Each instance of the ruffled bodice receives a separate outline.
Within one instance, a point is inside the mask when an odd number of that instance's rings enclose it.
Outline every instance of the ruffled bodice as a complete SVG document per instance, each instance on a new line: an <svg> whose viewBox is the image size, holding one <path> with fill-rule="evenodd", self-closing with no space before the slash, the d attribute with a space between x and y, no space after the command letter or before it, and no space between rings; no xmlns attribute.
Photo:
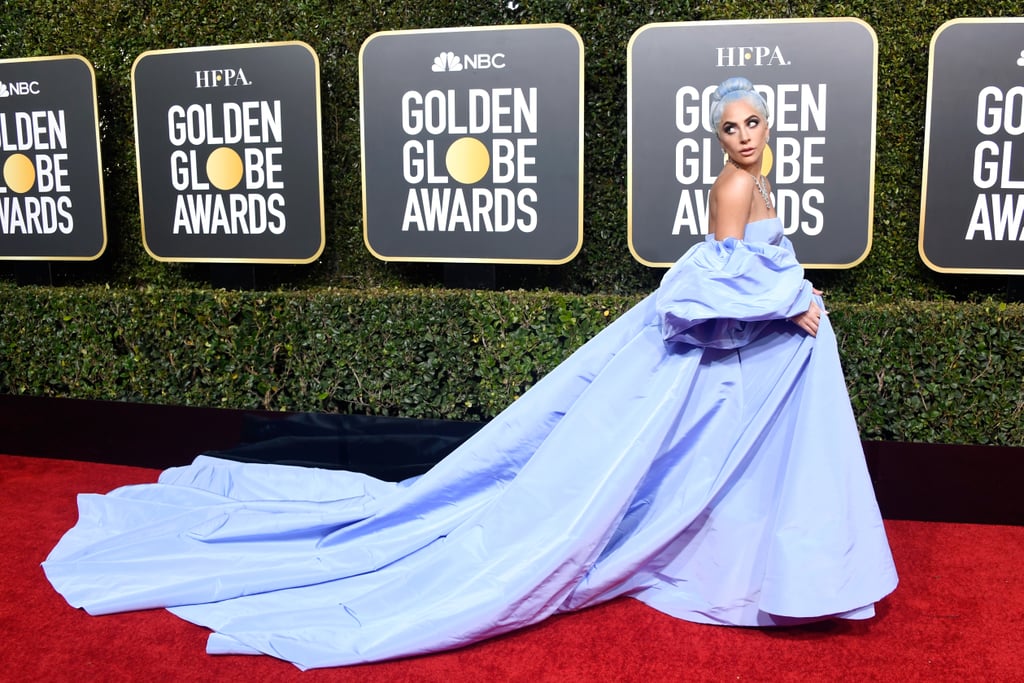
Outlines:
<svg viewBox="0 0 1024 683"><path fill-rule="evenodd" d="M781 221L776 217L747 224L743 240L729 238L718 242L712 235L689 249L666 274L657 293L656 306L662 322L664 340L716 348L737 348L745 345L763 331L765 321L792 317L808 309L813 290L797 260L791 244L783 235Z"/></svg>

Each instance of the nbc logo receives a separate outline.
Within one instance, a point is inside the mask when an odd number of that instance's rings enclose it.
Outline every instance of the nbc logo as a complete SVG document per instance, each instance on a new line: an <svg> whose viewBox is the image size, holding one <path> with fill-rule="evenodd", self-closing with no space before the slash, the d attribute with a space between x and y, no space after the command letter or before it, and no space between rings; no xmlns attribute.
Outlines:
<svg viewBox="0 0 1024 683"><path fill-rule="evenodd" d="M439 53L434 59L431 69L435 72L458 71L463 71L463 65L460 57L450 51Z"/></svg>
<svg viewBox="0 0 1024 683"><path fill-rule="evenodd" d="M4 98L16 95L40 94L38 81L32 81L30 82L14 82L6 83L0 82L0 98Z"/></svg>
<svg viewBox="0 0 1024 683"><path fill-rule="evenodd" d="M503 69L506 65L504 53L496 53L490 54L486 53L464 54L460 57L451 51L442 52L433 60L432 71L436 72L472 70Z"/></svg>

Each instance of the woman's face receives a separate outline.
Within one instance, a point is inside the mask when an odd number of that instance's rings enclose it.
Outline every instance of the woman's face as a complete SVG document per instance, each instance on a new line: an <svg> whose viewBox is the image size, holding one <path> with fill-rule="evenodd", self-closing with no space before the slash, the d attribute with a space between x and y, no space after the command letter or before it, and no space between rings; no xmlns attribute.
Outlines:
<svg viewBox="0 0 1024 683"><path fill-rule="evenodd" d="M723 110L718 132L719 140L730 159L741 165L746 166L756 163L760 159L768 137L768 127L767 122L757 109L745 100L740 99L726 104Z"/></svg>

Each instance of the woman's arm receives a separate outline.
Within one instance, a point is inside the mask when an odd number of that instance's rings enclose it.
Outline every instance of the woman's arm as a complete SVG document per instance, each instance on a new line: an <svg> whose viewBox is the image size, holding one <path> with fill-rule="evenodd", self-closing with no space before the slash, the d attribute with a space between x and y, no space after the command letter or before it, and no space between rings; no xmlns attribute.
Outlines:
<svg viewBox="0 0 1024 683"><path fill-rule="evenodd" d="M821 315L824 311L818 304L816 300L812 299L808 310L789 319L812 336L816 336L820 322ZM822 292L813 288L813 295L820 296Z"/></svg>

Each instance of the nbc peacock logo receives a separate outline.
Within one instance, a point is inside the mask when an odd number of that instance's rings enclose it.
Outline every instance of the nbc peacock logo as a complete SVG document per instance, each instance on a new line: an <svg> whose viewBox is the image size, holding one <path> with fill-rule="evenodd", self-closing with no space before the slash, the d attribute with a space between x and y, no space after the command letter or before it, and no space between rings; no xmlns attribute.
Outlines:
<svg viewBox="0 0 1024 683"><path fill-rule="evenodd" d="M431 68L433 72L454 72L463 70L463 66L461 58L452 51L441 52L438 56L434 58Z"/></svg>
<svg viewBox="0 0 1024 683"><path fill-rule="evenodd" d="M0 82L0 98L4 98L23 95L36 95L40 94L40 85L38 81L11 81L9 82Z"/></svg>

